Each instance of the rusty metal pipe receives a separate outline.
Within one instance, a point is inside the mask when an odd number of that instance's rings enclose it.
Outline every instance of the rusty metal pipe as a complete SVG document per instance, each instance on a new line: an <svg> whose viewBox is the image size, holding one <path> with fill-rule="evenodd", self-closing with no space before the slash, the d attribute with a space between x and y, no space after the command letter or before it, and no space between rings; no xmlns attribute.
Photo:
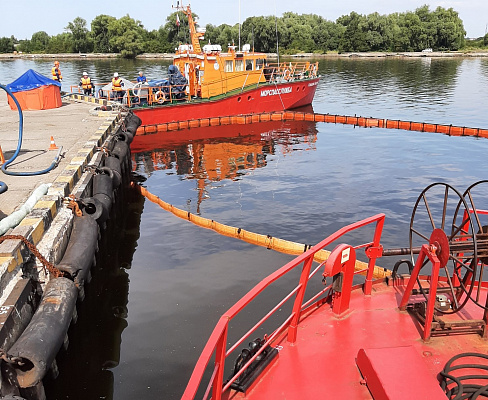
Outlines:
<svg viewBox="0 0 488 400"><path fill-rule="evenodd" d="M382 256L393 256L410 255L410 248L394 248L392 249L383 249L382 254ZM415 247L412 249L414 254L419 254L421 249L421 247Z"/></svg>

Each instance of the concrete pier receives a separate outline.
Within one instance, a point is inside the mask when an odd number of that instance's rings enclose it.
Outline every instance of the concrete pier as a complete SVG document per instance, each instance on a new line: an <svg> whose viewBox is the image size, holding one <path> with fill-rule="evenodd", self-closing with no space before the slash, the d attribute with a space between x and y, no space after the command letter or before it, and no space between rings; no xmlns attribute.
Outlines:
<svg viewBox="0 0 488 400"><path fill-rule="evenodd" d="M16 239L8 239L0 241L0 351L8 351L26 328L39 304L41 294L50 278L39 260L39 254L52 264L59 263L69 242L75 216L72 210L68 208L66 199L70 194L80 198L90 191L93 175L86 167L99 167L104 153L99 149L121 126L127 113L119 111L99 111L95 109L103 101L83 96L74 96L63 100L63 105L55 109L23 112L24 123L21 152L8 169L15 172L38 171L48 169L59 150L49 150L52 136L57 147L62 147L62 158L56 168L45 174L33 176L9 176L0 171L0 180L8 185L8 190L0 195L0 221L16 212L41 184L50 184L47 193L41 197L18 225L8 230L4 235L16 235ZM17 147L19 134L19 113L8 106L6 92L0 90L0 145L6 160L12 157ZM42 382L32 388L37 394L26 397L35 400L43 399ZM1 387L2 395L8 392L8 388ZM35 252L28 248L35 245Z"/></svg>
<svg viewBox="0 0 488 400"><path fill-rule="evenodd" d="M65 100L62 107L49 110L24 111L23 141L20 154L13 163L9 165L8 170L19 172L40 171L49 167L58 151L49 150L51 135L57 147L63 147L61 160L58 166L47 174L32 176L11 176L0 172L0 180L8 184L8 191L0 196L0 220L11 213L26 201L35 188L44 183L54 183L60 176L78 152L95 133L106 118L90 112L96 105L83 102L76 102ZM0 89L0 146L7 161L13 155L17 147L19 134L19 116L17 110L11 110L7 102L7 94Z"/></svg>
<svg viewBox="0 0 488 400"><path fill-rule="evenodd" d="M62 158L58 166L48 173L35 176L10 176L0 172L0 180L8 184L8 190L0 195L0 220L20 208L38 186L46 183L51 185L47 193L37 202L32 210L17 227L6 233L25 237L42 251L42 239L45 243L43 256L50 262L55 262L57 255L62 252L63 242L67 241L72 222L69 216L72 211L62 207L65 200L73 191L76 185L82 178L86 167L101 145L121 122L122 114L118 111L95 111L95 100L79 96L79 99L64 99L62 107L48 110L24 111L24 121L22 149L18 157L9 167L12 171L38 171L48 168L59 150L49 150L52 135L56 146L63 146ZM8 285L12 286L22 273L20 267L31 254L19 240L5 240L0 245L0 307L9 293ZM13 155L17 146L19 133L18 120L18 111L11 110L7 103L7 95L3 90L0 96L0 145L7 160ZM61 209L66 215L55 224L53 222ZM56 226L50 230L52 224Z"/></svg>

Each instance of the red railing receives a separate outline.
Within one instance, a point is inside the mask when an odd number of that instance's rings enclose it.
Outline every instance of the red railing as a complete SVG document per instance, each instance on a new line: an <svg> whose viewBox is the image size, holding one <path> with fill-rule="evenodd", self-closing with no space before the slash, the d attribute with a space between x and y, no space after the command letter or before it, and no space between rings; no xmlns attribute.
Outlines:
<svg viewBox="0 0 488 400"><path fill-rule="evenodd" d="M215 353L215 361L211 376L203 397L206 400L211 392L213 400L221 400L223 394L231 385L262 352L281 334L288 328L287 340L292 343L296 341L298 324L303 311L322 295L328 291L330 287L326 287L307 301L303 302L308 282L326 262L322 263L311 272L311 269L315 253L330 245L346 234L362 227L376 223L372 241L354 247L355 249L379 246L385 215L379 214L342 228L264 279L227 311L219 320L204 348L198 360L182 398L186 400L194 399L201 385L203 377L211 358ZM239 339L236 343L226 350L227 337L230 321L236 316L270 285L296 268L303 263L303 267L300 277L299 284L256 324ZM226 358L235 350L272 315L295 295L292 312L285 320L270 336L266 337L266 343L224 386L224 369ZM373 275L376 258L369 258L364 290L365 294L370 294ZM356 274L365 271L355 271Z"/></svg>

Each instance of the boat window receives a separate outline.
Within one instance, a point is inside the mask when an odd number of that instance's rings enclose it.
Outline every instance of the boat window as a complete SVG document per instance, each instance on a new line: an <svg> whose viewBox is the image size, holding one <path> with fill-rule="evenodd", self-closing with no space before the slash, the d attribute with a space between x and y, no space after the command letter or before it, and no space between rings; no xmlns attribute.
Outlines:
<svg viewBox="0 0 488 400"><path fill-rule="evenodd" d="M244 71L244 64L243 60L236 60L235 63L235 71Z"/></svg>
<svg viewBox="0 0 488 400"><path fill-rule="evenodd" d="M225 63L225 72L233 72L233 60L226 60Z"/></svg>
<svg viewBox="0 0 488 400"><path fill-rule="evenodd" d="M256 62L256 70L261 70L264 66L264 64L265 60L263 59L257 59Z"/></svg>
<svg viewBox="0 0 488 400"><path fill-rule="evenodd" d="M246 60L246 71L254 70L253 69L253 61L251 58L250 60Z"/></svg>

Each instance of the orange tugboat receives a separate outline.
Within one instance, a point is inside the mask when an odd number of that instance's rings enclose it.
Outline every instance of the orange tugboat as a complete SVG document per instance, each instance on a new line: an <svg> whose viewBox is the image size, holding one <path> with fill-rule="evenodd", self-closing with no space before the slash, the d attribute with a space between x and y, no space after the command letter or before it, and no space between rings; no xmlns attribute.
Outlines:
<svg viewBox="0 0 488 400"><path fill-rule="evenodd" d="M488 397L488 348L486 325L488 317L488 281L483 277L488 260L488 207L482 207L487 198L488 180L472 184L463 194L446 183L434 183L422 191L414 206L409 227L409 247L386 249L381 246L385 215L379 214L342 228L305 252L264 279L221 317L202 352L183 395L183 399L355 399L430 399L478 399ZM260 295L263 291L277 290L272 283L284 279L291 288L278 303L268 306ZM256 316L256 325L242 329L238 321L239 313ZM335 248L326 261L314 266L314 255L325 248ZM391 270L376 268L376 262L390 261ZM363 259L367 264L357 262L356 258Z"/></svg>
<svg viewBox="0 0 488 400"><path fill-rule="evenodd" d="M188 20L191 43L180 45L168 72L168 79L136 85L126 100L142 121L142 125L155 125L170 122L202 118L207 118L287 110L311 104L314 96L319 79L317 73L319 63L301 62L288 62L272 64L267 61L266 54L254 52L249 45L244 45L242 50L230 45L227 52L223 52L220 45L207 44L202 48L199 41L204 39L204 33L196 29L190 7L178 4L177 9L185 14Z"/></svg>

